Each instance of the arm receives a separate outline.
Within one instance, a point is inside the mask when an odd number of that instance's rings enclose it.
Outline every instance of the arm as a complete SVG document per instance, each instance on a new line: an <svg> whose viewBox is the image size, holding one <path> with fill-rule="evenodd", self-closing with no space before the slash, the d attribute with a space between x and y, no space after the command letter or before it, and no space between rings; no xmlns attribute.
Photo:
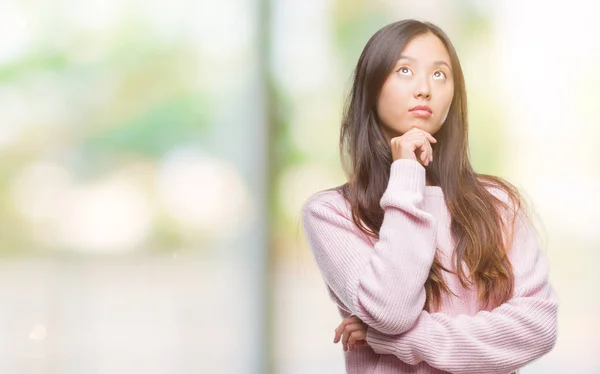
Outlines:
<svg viewBox="0 0 600 374"><path fill-rule="evenodd" d="M549 266L547 259L539 249L533 229L525 217L520 217L517 222L523 222L515 233L515 241L509 253L515 276L515 291L512 299L491 311L481 311L473 316L461 315L453 317L443 313L429 313L422 311L414 328L401 335L391 336L371 328L367 331L367 342L378 354L393 354L403 361L413 365L423 361L436 368L454 373L508 373L521 367L549 352L555 346L557 330L557 317L558 301L548 280Z"/></svg>
<svg viewBox="0 0 600 374"><path fill-rule="evenodd" d="M425 187L425 168L415 160L402 159L392 162L389 183L379 203L384 210L384 218L379 234L379 240L374 246L352 221L347 208L336 205L324 198L314 197L308 200L303 208L303 225L309 245L323 277L328 286L349 310L367 324L385 333L398 334L408 330L415 322L424 306L426 296L424 288L435 253L435 242L436 224L432 215L421 209Z"/></svg>

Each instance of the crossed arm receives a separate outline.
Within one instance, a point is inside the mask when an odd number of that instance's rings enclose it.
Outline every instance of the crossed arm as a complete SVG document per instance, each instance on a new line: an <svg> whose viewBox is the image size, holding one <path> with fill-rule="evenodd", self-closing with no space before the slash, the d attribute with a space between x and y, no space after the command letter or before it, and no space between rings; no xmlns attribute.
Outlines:
<svg viewBox="0 0 600 374"><path fill-rule="evenodd" d="M424 287L435 252L436 223L431 215L421 209L424 189L424 167L410 160L401 160L393 162L388 189L380 201L385 213L379 240L374 247L363 237L357 233L351 219L342 213L343 208L326 199L309 200L303 211L305 231L312 251L326 283L346 308L368 325L366 340L376 353L394 355L406 363L415 364L424 361L436 368L456 373L505 373L515 370L547 353L555 345L556 337L557 299L548 281L548 263L536 242L535 233L525 216L518 218L512 246L509 253L515 277L515 293L509 301L490 311L482 311L473 316L450 316L444 313L429 313L423 310L425 299Z"/></svg>

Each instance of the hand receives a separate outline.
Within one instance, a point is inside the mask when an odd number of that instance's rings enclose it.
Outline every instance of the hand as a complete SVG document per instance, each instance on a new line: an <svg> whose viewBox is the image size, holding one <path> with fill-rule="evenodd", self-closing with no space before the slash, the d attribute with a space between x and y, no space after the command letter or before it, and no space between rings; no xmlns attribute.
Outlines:
<svg viewBox="0 0 600 374"><path fill-rule="evenodd" d="M353 350L356 346L368 345L365 339L368 325L367 325L356 316L349 316L351 317L344 318L342 322L335 331L334 343L338 343L341 336L344 351Z"/></svg>
<svg viewBox="0 0 600 374"><path fill-rule="evenodd" d="M437 141L432 135L425 131L415 127L414 127L402 135L391 139L390 143L393 161L400 159L410 159L417 160L416 151L419 149L420 153L418 161L424 166L428 166L433 160L433 150L430 143L437 143Z"/></svg>

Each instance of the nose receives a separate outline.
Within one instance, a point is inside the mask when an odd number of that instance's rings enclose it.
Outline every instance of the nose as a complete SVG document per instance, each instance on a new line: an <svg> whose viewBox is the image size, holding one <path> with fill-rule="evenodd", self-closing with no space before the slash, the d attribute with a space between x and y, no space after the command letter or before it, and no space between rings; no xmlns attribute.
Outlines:
<svg viewBox="0 0 600 374"><path fill-rule="evenodd" d="M427 78L423 77L417 81L414 92L414 97L417 99L425 99L429 100L431 97L431 90L429 82Z"/></svg>

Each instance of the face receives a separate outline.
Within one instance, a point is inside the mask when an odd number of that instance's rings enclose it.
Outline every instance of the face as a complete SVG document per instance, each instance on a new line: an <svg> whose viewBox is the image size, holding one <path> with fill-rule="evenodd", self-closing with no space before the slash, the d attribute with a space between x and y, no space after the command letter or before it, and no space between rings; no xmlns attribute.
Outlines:
<svg viewBox="0 0 600 374"><path fill-rule="evenodd" d="M447 116L454 93L454 85L451 64L449 54L441 40L432 33L427 33L415 37L407 44L396 62L394 68L383 85L377 104L377 112L382 124L382 130L388 141L392 138L403 134L415 126L433 135L440 129Z"/></svg>

